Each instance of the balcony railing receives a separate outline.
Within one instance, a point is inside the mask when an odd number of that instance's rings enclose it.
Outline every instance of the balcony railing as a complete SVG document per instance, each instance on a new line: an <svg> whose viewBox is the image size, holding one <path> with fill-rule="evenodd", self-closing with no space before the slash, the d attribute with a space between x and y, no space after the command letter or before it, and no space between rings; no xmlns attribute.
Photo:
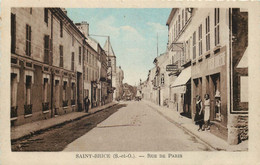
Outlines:
<svg viewBox="0 0 260 165"><path fill-rule="evenodd" d="M45 111L49 110L49 102L44 102L46 103L42 103L42 110Z"/></svg>
<svg viewBox="0 0 260 165"><path fill-rule="evenodd" d="M71 100L71 105L75 105L75 99L73 100Z"/></svg>
<svg viewBox="0 0 260 165"><path fill-rule="evenodd" d="M27 104L29 105L24 105L24 114L27 115L32 114L32 104Z"/></svg>
<svg viewBox="0 0 260 165"><path fill-rule="evenodd" d="M17 112L18 106L12 106L11 109L11 118L17 117L18 116Z"/></svg>
<svg viewBox="0 0 260 165"><path fill-rule="evenodd" d="M69 106L68 105L68 100L64 100L66 101L63 101L63 107Z"/></svg>

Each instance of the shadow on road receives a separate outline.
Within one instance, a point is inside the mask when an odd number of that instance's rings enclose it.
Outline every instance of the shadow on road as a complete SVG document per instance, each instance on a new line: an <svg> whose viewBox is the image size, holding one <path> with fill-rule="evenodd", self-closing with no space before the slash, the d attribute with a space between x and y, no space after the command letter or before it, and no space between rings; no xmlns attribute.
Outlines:
<svg viewBox="0 0 260 165"><path fill-rule="evenodd" d="M78 120L73 121L65 123L34 135L33 136L22 139L16 141L11 143L12 152L13 151L62 151L67 145L85 134L95 127L100 123L105 120L114 113L121 109L122 108L127 106L127 104L118 104L116 105L96 112L88 116L86 116Z"/></svg>

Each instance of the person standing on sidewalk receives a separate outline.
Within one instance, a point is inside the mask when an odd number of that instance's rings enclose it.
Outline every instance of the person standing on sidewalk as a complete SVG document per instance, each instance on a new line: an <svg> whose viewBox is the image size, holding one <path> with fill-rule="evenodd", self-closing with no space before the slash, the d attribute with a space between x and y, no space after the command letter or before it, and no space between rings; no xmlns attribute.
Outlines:
<svg viewBox="0 0 260 165"><path fill-rule="evenodd" d="M197 98L196 105L196 112L194 120L196 125L199 125L199 127L198 131L204 131L202 127L204 123L203 110L202 112L203 108L203 107L201 99L199 95L197 95L196 98Z"/></svg>
<svg viewBox="0 0 260 165"><path fill-rule="evenodd" d="M204 99L205 97L204 106L205 106L204 113L204 119L205 127L203 127L207 130L211 129L210 128L210 122L209 124L210 120L209 122L210 118L210 103L209 94L205 94Z"/></svg>
<svg viewBox="0 0 260 165"><path fill-rule="evenodd" d="M88 113L90 103L90 99L89 101L88 96L86 96L84 100L85 108L85 112Z"/></svg>

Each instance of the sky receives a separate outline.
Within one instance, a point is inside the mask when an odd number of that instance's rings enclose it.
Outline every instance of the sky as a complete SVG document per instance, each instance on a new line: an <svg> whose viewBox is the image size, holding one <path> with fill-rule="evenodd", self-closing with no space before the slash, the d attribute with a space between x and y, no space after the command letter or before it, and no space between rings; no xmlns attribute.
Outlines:
<svg viewBox="0 0 260 165"><path fill-rule="evenodd" d="M170 8L135 8L137 9L129 8L123 8L119 9L109 8L66 8L69 18L75 23L85 21L89 23L89 34L102 35L109 35L110 39L116 58L117 66L121 66L124 72L124 78L123 82L132 85L138 85L141 80L146 80L149 69L154 67L153 61L157 54L157 32L158 34L158 53L159 55L165 52L168 40L168 27L165 25L171 10ZM105 41L108 38L91 36L99 42L103 48Z"/></svg>

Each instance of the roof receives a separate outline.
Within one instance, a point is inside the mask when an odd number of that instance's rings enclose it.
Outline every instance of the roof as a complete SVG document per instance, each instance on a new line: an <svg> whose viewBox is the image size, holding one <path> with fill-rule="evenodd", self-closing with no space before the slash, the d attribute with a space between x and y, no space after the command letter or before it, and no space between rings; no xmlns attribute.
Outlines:
<svg viewBox="0 0 260 165"><path fill-rule="evenodd" d="M166 23L166 24L168 27L174 15L177 10L177 8L172 8L171 12Z"/></svg>
<svg viewBox="0 0 260 165"><path fill-rule="evenodd" d="M105 52L106 52L108 56L115 56L112 46L110 42L111 41L106 40L105 44L103 48Z"/></svg>

